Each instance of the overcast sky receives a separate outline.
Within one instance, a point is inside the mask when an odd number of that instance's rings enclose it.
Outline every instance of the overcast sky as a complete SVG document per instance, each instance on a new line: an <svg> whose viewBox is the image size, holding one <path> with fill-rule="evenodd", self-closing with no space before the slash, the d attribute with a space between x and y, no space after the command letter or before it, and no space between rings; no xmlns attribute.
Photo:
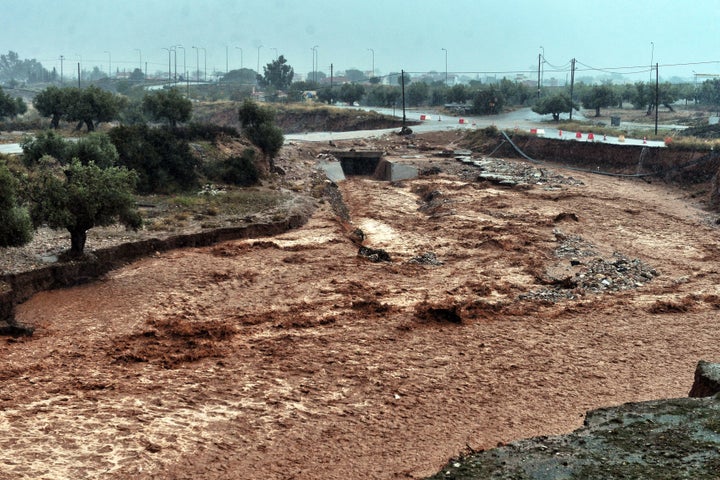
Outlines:
<svg viewBox="0 0 720 480"><path fill-rule="evenodd" d="M353 68L370 72L374 61L376 73L446 71L465 72L512 72L537 70L538 54L545 53L544 76L565 79L570 58L578 59L578 68L638 67L613 71L650 79L650 63L659 62L661 77L681 76L692 77L693 73L720 74L720 3L716 0L571 0L561 1L535 0L187 0L0 0L0 52L17 51L21 58L36 58L48 68L60 68L59 55L65 56L65 72L72 72L80 60L84 69L131 69L148 62L148 72L167 71L169 46L184 46L186 70L204 69L206 52L208 74L214 70L236 69L242 66L255 69L273 60L277 54L284 55L296 72L303 75L312 70L314 45L320 70L329 73L331 62L336 72ZM178 49L178 74L182 71L183 49ZM603 75L591 70L577 75Z"/></svg>

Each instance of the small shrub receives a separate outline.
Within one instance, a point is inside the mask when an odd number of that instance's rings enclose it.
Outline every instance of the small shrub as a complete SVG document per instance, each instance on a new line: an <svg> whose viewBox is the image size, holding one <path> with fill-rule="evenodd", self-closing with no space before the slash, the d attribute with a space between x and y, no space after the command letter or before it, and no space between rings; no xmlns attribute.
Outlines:
<svg viewBox="0 0 720 480"><path fill-rule="evenodd" d="M223 162L222 180L226 183L241 186L250 186L257 183L259 179L259 174L254 162L255 151L251 149L246 149L240 157L235 156L229 158Z"/></svg>

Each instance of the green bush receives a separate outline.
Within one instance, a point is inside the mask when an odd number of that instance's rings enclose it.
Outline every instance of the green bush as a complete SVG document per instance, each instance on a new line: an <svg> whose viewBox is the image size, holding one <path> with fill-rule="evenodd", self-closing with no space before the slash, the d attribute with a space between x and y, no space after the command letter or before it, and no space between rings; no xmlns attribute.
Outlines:
<svg viewBox="0 0 720 480"><path fill-rule="evenodd" d="M61 161L66 158L67 143L65 139L60 135L51 130L47 130L39 133L36 137L26 136L21 143L23 151L23 161L26 166L30 167L36 164L43 156L48 155L56 159Z"/></svg>
<svg viewBox="0 0 720 480"><path fill-rule="evenodd" d="M174 131L168 128L150 128L144 124L134 126L118 126L109 131L109 135L119 154L118 164L136 171L138 175L137 189L141 194L156 193L172 193L188 190L197 186L198 180L198 160L191 154L189 145L187 141L176 136Z"/></svg>
<svg viewBox="0 0 720 480"><path fill-rule="evenodd" d="M18 186L18 182L5 164L0 164L0 246L4 247L11 246L18 246L26 244L32 239L33 228L29 213L23 208L17 205L16 194Z"/></svg>
<svg viewBox="0 0 720 480"><path fill-rule="evenodd" d="M235 156L229 158L223 162L222 180L226 183L241 186L250 186L256 184L259 179L259 173L254 163L255 151L251 149L246 149L241 156Z"/></svg>

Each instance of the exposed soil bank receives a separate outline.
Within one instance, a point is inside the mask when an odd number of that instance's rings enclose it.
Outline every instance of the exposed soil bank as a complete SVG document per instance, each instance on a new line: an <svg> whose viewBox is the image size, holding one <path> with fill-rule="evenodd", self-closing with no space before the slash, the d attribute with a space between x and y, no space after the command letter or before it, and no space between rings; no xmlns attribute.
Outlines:
<svg viewBox="0 0 720 480"><path fill-rule="evenodd" d="M720 167L720 155L715 152L688 150L673 147L667 148L656 148L625 145L605 144L601 142L561 141L547 138L523 135L515 135L510 138L525 154L534 159L595 172L629 175L643 175L682 185L694 185L711 181ZM500 146L504 140L500 135L493 144L473 145L472 135L468 145L475 148L481 147L482 151L490 151L499 146L494 156L521 158L508 142Z"/></svg>

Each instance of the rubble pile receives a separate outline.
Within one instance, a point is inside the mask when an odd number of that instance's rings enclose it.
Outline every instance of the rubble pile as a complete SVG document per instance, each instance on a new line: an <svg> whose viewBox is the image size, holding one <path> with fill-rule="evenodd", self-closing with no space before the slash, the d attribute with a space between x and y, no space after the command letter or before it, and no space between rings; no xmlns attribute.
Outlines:
<svg viewBox="0 0 720 480"><path fill-rule="evenodd" d="M571 177L566 177L526 162L512 161L510 162L502 159L488 158L477 159L470 156L455 156L460 163L474 168L466 171L466 176L475 176L476 181L485 181L502 186L515 187L538 185L548 189L556 188L561 185L584 185L581 181Z"/></svg>
<svg viewBox="0 0 720 480"><path fill-rule="evenodd" d="M621 291L640 287L659 275L657 271L639 259L630 259L615 251L610 259L597 257L586 263L581 262L576 258L571 259L571 265L579 268L575 274L546 288L519 295L520 300L538 300L554 302L563 300L574 299L587 294L598 294Z"/></svg>

